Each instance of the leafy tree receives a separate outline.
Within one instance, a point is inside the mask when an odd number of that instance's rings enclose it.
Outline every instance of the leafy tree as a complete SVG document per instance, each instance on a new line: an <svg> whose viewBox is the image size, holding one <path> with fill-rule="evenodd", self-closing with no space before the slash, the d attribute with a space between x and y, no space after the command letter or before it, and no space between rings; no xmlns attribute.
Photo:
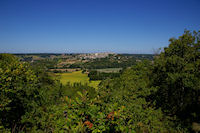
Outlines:
<svg viewBox="0 0 200 133"><path fill-rule="evenodd" d="M156 99L157 106L162 108L163 111L171 115L177 115L183 121L187 123L194 121L200 122L200 93L200 32L193 32L185 31L184 34L177 39L173 38L169 40L170 42L169 47L165 48L163 52L155 58L151 75L151 85L158 88L155 94L152 95L151 99Z"/></svg>
<svg viewBox="0 0 200 133"><path fill-rule="evenodd" d="M0 131L5 131L5 130L14 132L27 131L37 131L42 130L47 132L52 131L56 129L57 125L52 125L52 122L56 120L61 121L64 117L59 117L62 113L57 111L59 108L59 97L61 93L60 87L57 84L49 75L43 71L39 69L35 70L30 67L28 63L19 62L17 58L12 55L8 54L0 54L0 114ZM50 119L50 114L54 114L54 118ZM57 108L54 106L57 105ZM59 110L62 111L62 109Z"/></svg>
<svg viewBox="0 0 200 133"><path fill-rule="evenodd" d="M37 90L33 90L34 86L37 81L34 74L33 73L28 67L26 63L24 64L18 62L17 58L11 55L5 54L1 54L0 57L0 76L1 74L0 81L0 92L1 96L0 98L1 104L0 102L1 107L0 111L2 124L6 127L10 127L15 128L25 111L27 108L27 110L31 108L31 104L27 101L33 99L33 94L38 92L35 91ZM41 97L36 97L39 98Z"/></svg>

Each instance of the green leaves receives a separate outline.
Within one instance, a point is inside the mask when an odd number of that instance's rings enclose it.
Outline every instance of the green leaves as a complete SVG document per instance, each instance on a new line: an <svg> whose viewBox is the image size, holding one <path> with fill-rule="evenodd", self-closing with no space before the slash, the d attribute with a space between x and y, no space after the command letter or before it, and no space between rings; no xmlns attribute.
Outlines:
<svg viewBox="0 0 200 133"><path fill-rule="evenodd" d="M155 94L152 98L156 98L156 102L158 107L160 107L171 115L175 115L184 122L187 121L187 125L189 121L198 120L199 116L192 118L191 114L195 112L195 113L200 114L199 109L200 111L200 105L197 99L198 99L200 92L200 73L199 69L200 53L200 46L199 37L200 33L196 32L192 33L188 31L185 31L184 34L177 39L170 39L169 47L165 48L163 52L156 58L155 58L152 70L151 77L151 86L159 88Z"/></svg>
<svg viewBox="0 0 200 133"><path fill-rule="evenodd" d="M34 70L26 63L19 62L14 56L7 54L0 54L0 114L0 126L2 126L6 129L10 129L13 132L20 132L24 131L31 132L29 131L37 132L41 131L48 132L58 131L62 130L65 120L63 116L63 112L64 112L60 106L60 97L58 97L58 94L62 93L59 86L53 81L49 75L42 70L38 69ZM4 130L5 129L0 129L0 132Z"/></svg>

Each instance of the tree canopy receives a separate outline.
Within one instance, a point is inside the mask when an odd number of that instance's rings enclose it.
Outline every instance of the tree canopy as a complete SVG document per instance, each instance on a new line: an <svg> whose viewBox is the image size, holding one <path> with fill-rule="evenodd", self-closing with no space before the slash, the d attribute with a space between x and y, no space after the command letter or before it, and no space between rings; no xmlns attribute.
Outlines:
<svg viewBox="0 0 200 133"><path fill-rule="evenodd" d="M200 50L200 32L193 32L185 31L184 34L177 39L173 38L169 40L170 42L169 47L164 48L164 51L159 54L154 61L153 68L151 74L151 85L158 88L155 94L152 95L152 99L156 99L157 106L162 107L163 111L169 113L167 114L176 115L183 120L189 119L191 121L195 121L199 120L200 108Z"/></svg>

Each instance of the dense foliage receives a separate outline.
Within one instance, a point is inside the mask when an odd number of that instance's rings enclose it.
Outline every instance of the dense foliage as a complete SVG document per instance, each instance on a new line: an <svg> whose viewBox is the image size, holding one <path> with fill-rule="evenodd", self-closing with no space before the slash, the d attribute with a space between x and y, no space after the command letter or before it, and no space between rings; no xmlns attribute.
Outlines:
<svg viewBox="0 0 200 133"><path fill-rule="evenodd" d="M57 85L56 81L54 80L46 73L44 71L37 68L33 69L29 64L19 62L18 59L11 55L7 54L1 54L0 57L0 117L0 131L5 131L5 130L14 132L27 131L43 131L48 132L53 130L57 128L56 120L62 118L62 113L54 114L59 108L59 99L62 95L60 88ZM55 117L50 117L53 113Z"/></svg>
<svg viewBox="0 0 200 133"><path fill-rule="evenodd" d="M158 88L155 94L152 94L152 100L155 100L158 107L162 107L162 110L168 114L177 116L186 124L190 127L191 122L200 122L200 64L200 33L198 32L190 33L189 31L185 31L185 33L177 39L174 38L170 39L170 43L169 47L165 48L163 52L155 59L151 75L151 85Z"/></svg>
<svg viewBox="0 0 200 133"><path fill-rule="evenodd" d="M108 78L115 78L120 76L120 73L112 73L100 72L93 70L89 72L88 76L90 79L91 80L104 80Z"/></svg>

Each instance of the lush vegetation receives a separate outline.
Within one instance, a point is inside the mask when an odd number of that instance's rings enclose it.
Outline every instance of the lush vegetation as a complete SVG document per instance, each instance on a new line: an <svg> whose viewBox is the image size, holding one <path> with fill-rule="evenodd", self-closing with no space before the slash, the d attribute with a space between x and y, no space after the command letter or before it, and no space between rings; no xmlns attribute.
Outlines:
<svg viewBox="0 0 200 133"><path fill-rule="evenodd" d="M170 42L169 47L165 48L163 52L155 59L151 73L151 81L150 85L156 87L157 91L150 96L150 99L156 102L157 107L161 107L166 114L178 117L183 124L189 128L192 122L200 122L200 63L200 33L194 31L193 34L186 30L185 33L177 39L173 38L169 40Z"/></svg>
<svg viewBox="0 0 200 133"><path fill-rule="evenodd" d="M200 32L193 32L185 31L184 34L177 39L170 39L170 45L154 58L153 62L148 60L135 63L132 67L125 69L119 76L112 79L108 78L102 81L97 89L80 83L69 84L71 83L64 84L60 83L59 80L45 72L39 65L32 67L27 63L19 62L17 58L8 54L0 54L0 61L0 132L139 132L150 132L164 132L168 133L175 132L179 133L184 132L200 131L199 123L200 123L200 50Z"/></svg>
<svg viewBox="0 0 200 133"><path fill-rule="evenodd" d="M0 132L17 132L24 131L28 132L33 131L40 131L49 132L56 129L59 125L56 124L58 119L59 122L63 116L62 112L62 108L60 108L60 97L62 97L62 93L60 93L61 89L57 81L52 79L48 74L38 67L33 69L28 63L22 63L18 61L18 59L11 55L7 54L0 54L0 76L1 74L0 81ZM58 113L54 113L58 111Z"/></svg>

